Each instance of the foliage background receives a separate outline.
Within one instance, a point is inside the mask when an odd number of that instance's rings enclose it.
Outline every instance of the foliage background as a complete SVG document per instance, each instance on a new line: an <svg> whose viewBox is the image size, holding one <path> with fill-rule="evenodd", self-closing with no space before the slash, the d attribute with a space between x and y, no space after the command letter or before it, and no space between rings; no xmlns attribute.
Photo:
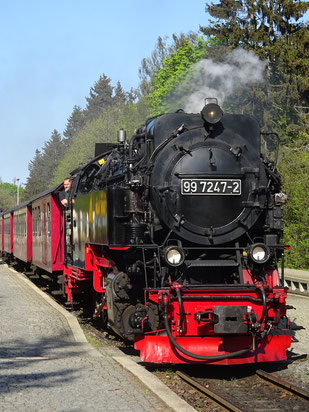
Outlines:
<svg viewBox="0 0 309 412"><path fill-rule="evenodd" d="M232 101L225 104L225 111L253 114L257 117L264 131L276 131L279 135L281 144L278 167L282 176L283 188L290 198L285 210L285 233L284 242L291 245L291 251L287 257L289 268L309 268L309 124L309 33L308 22L302 18L309 7L309 2L298 0L241 0L222 0L216 3L208 3L204 6L212 18L208 25L200 28L200 32L174 34L171 39L159 37L151 56L143 58L139 71L140 83L137 90L124 91L119 81L114 84L104 72L90 89L84 108L74 106L63 133L54 130L41 149L37 148L29 165L29 175L25 190L20 186L20 200L25 200L58 183L73 170L93 157L95 142L116 142L117 131L121 128L126 129L128 138L148 117L169 111L173 111L184 105L184 94L179 94L179 86L195 63L207 58L222 66L226 54L239 47L253 53L265 62L265 81L248 89L235 91ZM16 205L16 185L0 182L0 208L6 209Z"/></svg>

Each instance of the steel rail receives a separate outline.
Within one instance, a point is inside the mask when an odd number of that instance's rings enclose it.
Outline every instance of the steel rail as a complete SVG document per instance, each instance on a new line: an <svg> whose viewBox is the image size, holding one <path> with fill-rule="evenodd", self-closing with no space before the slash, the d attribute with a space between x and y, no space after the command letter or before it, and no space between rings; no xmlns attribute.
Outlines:
<svg viewBox="0 0 309 412"><path fill-rule="evenodd" d="M281 379L277 377L262 370L257 370L256 373L259 377L270 382L276 386L278 386L294 394L303 399L309 400L309 392L291 383Z"/></svg>
<svg viewBox="0 0 309 412"><path fill-rule="evenodd" d="M176 370L176 374L182 379L188 383L196 389L204 394L219 405L229 411L238 412L243 412L243 410L238 407L234 404L219 395L218 394L202 385L194 379L192 378L188 375L182 372Z"/></svg>

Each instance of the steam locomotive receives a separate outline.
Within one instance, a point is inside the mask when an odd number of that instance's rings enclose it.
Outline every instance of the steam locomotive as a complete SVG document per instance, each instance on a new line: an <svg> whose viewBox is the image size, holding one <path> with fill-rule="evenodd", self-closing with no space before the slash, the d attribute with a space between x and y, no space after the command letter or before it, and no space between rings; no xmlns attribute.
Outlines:
<svg viewBox="0 0 309 412"><path fill-rule="evenodd" d="M257 120L247 115L224 114L216 101L207 101L200 114L186 113L182 110L148 119L127 142L125 130L119 130L117 144L102 144L98 146L95 158L71 173L70 206L62 212L57 195L62 185L53 188L29 202L3 214L2 234L4 231L4 221L24 208L33 243L45 232L50 241L45 251L45 269L58 276L63 285L68 303L80 298L91 301L94 317L99 318L125 340L133 341L142 361L156 363L200 363L229 365L284 360L291 341L286 314L287 289L283 285L278 273L278 258L283 262L284 246L280 244L283 227L283 215L282 206L286 200L276 168L278 140L275 134L261 134ZM43 268L42 249L37 248L37 264ZM35 261L33 254L29 259Z"/></svg>

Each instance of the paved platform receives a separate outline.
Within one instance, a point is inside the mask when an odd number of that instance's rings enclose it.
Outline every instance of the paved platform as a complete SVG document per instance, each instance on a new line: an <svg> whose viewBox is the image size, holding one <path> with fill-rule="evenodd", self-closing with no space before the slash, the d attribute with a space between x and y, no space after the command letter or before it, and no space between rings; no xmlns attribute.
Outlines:
<svg viewBox="0 0 309 412"><path fill-rule="evenodd" d="M296 354L307 354L309 357L309 318L308 314L309 308L309 297L290 294L288 294L287 303L295 308L287 311L287 315L292 325L300 326L304 329L294 331L292 334L292 341L290 350Z"/></svg>
<svg viewBox="0 0 309 412"><path fill-rule="evenodd" d="M43 298L19 276L0 261L0 411L47 411L83 412L92 411L166 411L171 410L137 379L118 364L108 355L104 356L73 332L65 316Z"/></svg>

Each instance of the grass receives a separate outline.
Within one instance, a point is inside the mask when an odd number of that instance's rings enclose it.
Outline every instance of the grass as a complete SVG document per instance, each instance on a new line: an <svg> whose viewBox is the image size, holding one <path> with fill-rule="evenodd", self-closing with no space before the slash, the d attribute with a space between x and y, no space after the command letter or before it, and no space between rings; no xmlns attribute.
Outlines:
<svg viewBox="0 0 309 412"><path fill-rule="evenodd" d="M97 339L89 334L85 331L84 332L85 336L87 340L90 344L96 348L102 347L102 343Z"/></svg>

